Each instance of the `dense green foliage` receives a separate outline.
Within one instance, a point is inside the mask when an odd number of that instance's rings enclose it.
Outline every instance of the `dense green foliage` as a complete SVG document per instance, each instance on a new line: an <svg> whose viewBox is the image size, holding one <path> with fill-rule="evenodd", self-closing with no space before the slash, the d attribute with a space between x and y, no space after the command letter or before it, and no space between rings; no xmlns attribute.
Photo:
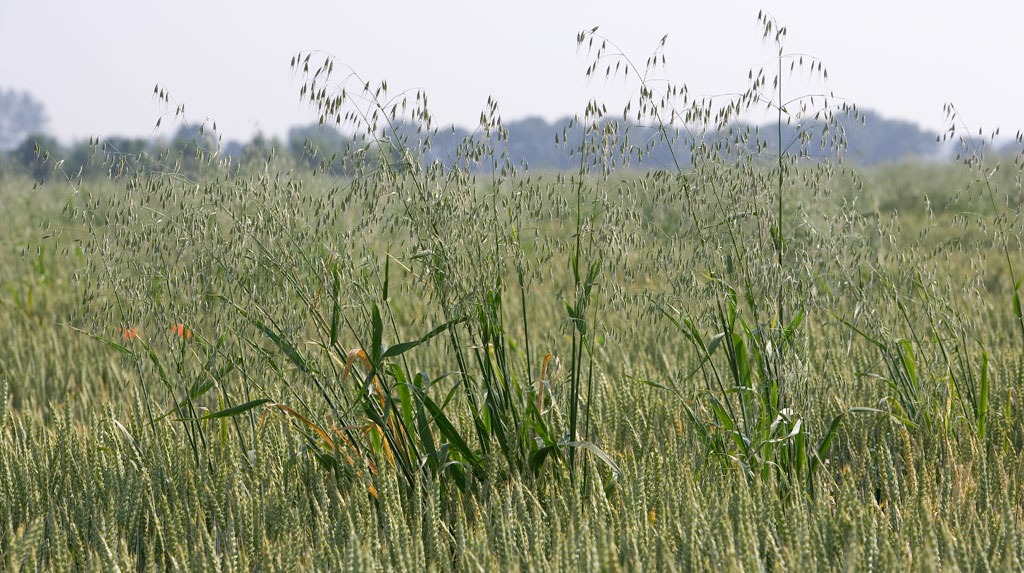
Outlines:
<svg viewBox="0 0 1024 573"><path fill-rule="evenodd" d="M617 475L592 455L583 457L596 481L584 489L555 465L539 473L515 468L515 457L489 456L477 486L446 488L452 476L417 465L412 483L378 451L379 473L358 477L344 465L317 462L326 453L304 422L264 404L239 417L194 418L268 397L326 428L331 417L316 384L339 396L359 389L329 354L331 330L310 317L340 303L342 349L368 347L375 304L386 309L385 344L414 339L444 322L408 209L374 187L375 206L351 200L352 185L299 176L212 177L204 184L178 180L34 186L28 179L5 185L2 321L7 341L0 362L5 391L0 448L0 546L8 568L128 567L251 568L492 568L862 569L1017 568L1020 564L1022 410L1017 392L1023 367L1011 285L999 245L1020 236L1015 182L996 173L996 212L979 192L973 171L951 166L905 166L830 179L827 192L799 191L791 199L801 231L790 240L805 277L793 285L806 316L791 336L777 379L785 382L784 406L814 442L836 416L851 406L870 406L883 413L853 412L842 420L816 473L767 459L767 471L749 475L750 457L730 449L699 369L702 356L679 325L684 314L707 343L721 330L715 309L723 302L713 274L729 272L695 238L690 216L710 217L715 207L684 204L678 178L656 175L585 181L604 262L595 307L593 437L619 468ZM517 251L526 262L530 356L514 290L502 311L510 366L521 385L547 386L562 400L569 376L540 375L542 357L551 351L568 361L573 331L564 301L572 301L570 185L553 177L466 185L429 214L451 246L452 304L466 304L497 275L515 281L515 260L481 214L519 193L523 200ZM407 352L401 371L430 373L432 399L440 404L459 384L450 373L460 368L437 338ZM463 434L475 435L470 404L457 398L444 409ZM369 427L370 413L341 410L351 423ZM314 365L303 373L285 353L288 347ZM987 384L983 428L976 405L980 384ZM384 267L391 259L388 303L381 298ZM755 353L750 319L738 337ZM270 327L293 346L275 343L259 325ZM260 324L240 314L235 305L261 314ZM176 323L187 324L191 339L171 331ZM124 339L120 328L137 327L138 339ZM754 388L770 379L753 370ZM809 481L806 487L791 485L791 474ZM438 447L449 439L433 428Z"/></svg>
<svg viewBox="0 0 1024 573"><path fill-rule="evenodd" d="M212 148L197 144L153 170L118 154L106 160L114 178L1 179L0 322L7 345L0 346L0 560L8 570L879 570L1018 570L1022 565L1023 327L1020 309L1022 158L990 162L967 148L960 164L907 165L855 172L810 158L822 138L783 132L783 87L758 73L741 105L774 104L780 123L774 144L700 101L685 101L687 125L704 124L708 137L687 139L692 165L642 173L617 167L644 152L594 103L573 124L582 137L564 143L575 171L536 176L509 158L509 136L493 102L451 163L421 161L434 133L423 95L389 96L385 83L352 96L310 88L330 82L333 62L307 66L300 56L294 65L308 76L302 92L322 115L356 127L343 172L255 153L244 167L225 166ZM657 95L644 80L639 103L657 138L675 142ZM603 40L592 33L595 64L608 62ZM766 37L781 46L784 33L764 18ZM421 134L395 129L397 116L421 127ZM819 125L835 127L827 103Z"/></svg>

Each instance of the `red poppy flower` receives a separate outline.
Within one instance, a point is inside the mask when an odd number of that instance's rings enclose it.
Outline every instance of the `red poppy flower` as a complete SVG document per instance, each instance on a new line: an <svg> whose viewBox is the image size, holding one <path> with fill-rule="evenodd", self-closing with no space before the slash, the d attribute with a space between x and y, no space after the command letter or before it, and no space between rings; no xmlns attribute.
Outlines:
<svg viewBox="0 0 1024 573"><path fill-rule="evenodd" d="M179 338L186 339L191 339L192 335L191 331L182 324L178 323L171 328L172 332L176 334Z"/></svg>

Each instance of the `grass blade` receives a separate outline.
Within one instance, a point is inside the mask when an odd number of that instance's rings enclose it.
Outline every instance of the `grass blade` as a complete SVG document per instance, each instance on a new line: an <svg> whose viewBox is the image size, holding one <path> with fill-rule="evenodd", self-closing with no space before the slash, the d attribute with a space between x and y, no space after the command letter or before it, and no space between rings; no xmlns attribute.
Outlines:
<svg viewBox="0 0 1024 573"><path fill-rule="evenodd" d="M176 419L176 421L190 421L214 419L230 417L235 416L267 403L272 402L270 398L263 398L254 400L247 402L196 418L184 419L186 418Z"/></svg>

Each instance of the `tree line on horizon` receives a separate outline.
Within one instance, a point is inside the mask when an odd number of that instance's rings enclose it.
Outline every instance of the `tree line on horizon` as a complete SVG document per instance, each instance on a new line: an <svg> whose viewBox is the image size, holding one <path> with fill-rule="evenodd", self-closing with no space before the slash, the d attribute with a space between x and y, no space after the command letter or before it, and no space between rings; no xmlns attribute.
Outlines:
<svg viewBox="0 0 1024 573"><path fill-rule="evenodd" d="M423 164L439 162L448 167L457 165L478 171L481 167L466 160L459 147L470 138L490 139L490 148L503 155L509 164L534 171L564 171L578 168L570 151L578 147L585 130L569 118L549 122L539 117L530 118L503 123L501 132L473 131L453 125L430 134L428 146L414 125L397 123L375 141L352 137L331 126L315 124L291 128L284 140L258 134L246 142L230 141L222 143L210 128L182 123L171 138L98 137L66 146L47 134L27 134L19 144L0 151L0 175L22 173L41 181L58 174L68 177L117 177L149 170L190 172L199 168L200 160L212 158L237 171L272 159L290 161L296 166L322 170L340 176L353 173L352 157L362 157L361 161L380 161L387 152L393 161L403 161L396 149L411 149ZM631 144L610 149L615 163L644 171L688 166L693 145L740 145L736 155L762 152L772 156L777 152L778 126L735 125L729 134L712 131L691 132L673 127L668 138L657 127L609 121L612 142L629 140ZM847 147L842 157L846 162L865 167L904 161L939 161L952 158L955 152L937 142L937 137L910 122L883 118L874 112L861 110L857 117L844 117L839 124L845 132ZM784 147L805 135L804 149L826 148L815 143L828 136L813 122L802 125L783 124L781 134ZM823 152L819 157L811 153L809 158L836 159L834 152ZM753 149L757 141L767 142L768 148ZM746 131L749 137L735 139L734 134ZM995 151L1008 151L1007 146L996 147Z"/></svg>

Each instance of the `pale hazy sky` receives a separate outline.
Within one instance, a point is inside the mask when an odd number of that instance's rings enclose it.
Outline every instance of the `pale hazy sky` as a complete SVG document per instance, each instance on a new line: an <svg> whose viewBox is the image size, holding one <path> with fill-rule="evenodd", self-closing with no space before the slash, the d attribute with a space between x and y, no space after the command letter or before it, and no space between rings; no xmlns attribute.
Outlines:
<svg viewBox="0 0 1024 573"><path fill-rule="evenodd" d="M829 88L839 96L889 117L911 120L935 132L944 127L943 103L952 101L970 127L1012 134L1024 127L1024 75L1020 61L1024 40L1024 3L1020 0L831 2L823 0L630 2L533 0L506 3L443 1L338 2L239 0L102 0L0 1L0 87L30 91L46 105L50 132L66 142L96 135L149 136L164 109L151 95L156 83L169 90L176 104L185 104L189 122L215 119L225 140L246 140L257 130L282 137L290 126L316 121L314 113L298 102L300 79L289 72L289 61L296 52L312 50L327 52L371 82L386 78L392 91L425 89L437 123L474 126L489 96L495 96L506 121L535 115L551 119L582 112L591 97L608 102L609 110L620 111L625 95L620 86L584 80L587 56L576 49L576 32L596 26L635 60L643 62L662 36L668 34L666 75L699 95L738 92L746 88L748 71L765 65L773 56L770 46L762 42L756 18L762 8L788 29L787 51L818 56L829 70ZM157 135L170 135L176 127L167 117Z"/></svg>

